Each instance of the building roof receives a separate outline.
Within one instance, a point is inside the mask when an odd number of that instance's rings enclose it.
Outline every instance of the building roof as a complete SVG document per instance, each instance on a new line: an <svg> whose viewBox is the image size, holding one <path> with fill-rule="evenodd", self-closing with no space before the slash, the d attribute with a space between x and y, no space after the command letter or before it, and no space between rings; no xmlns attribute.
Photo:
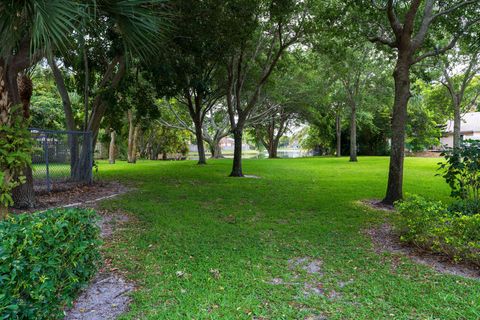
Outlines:
<svg viewBox="0 0 480 320"><path fill-rule="evenodd" d="M470 112L462 115L462 119L460 127L461 127L461 133L467 133L480 132L480 112ZM446 125L445 133L453 133L453 131L454 125L453 120L449 120Z"/></svg>

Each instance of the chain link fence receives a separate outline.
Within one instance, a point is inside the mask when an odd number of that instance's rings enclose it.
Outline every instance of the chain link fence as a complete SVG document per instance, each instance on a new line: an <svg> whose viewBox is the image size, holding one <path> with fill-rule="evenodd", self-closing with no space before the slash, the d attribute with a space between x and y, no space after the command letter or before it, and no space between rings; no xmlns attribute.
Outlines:
<svg viewBox="0 0 480 320"><path fill-rule="evenodd" d="M93 176L92 171L93 163L92 132L46 130L33 128L30 131L35 142L35 149L32 155L33 178L34 186L36 192L59 190L65 190L80 184L87 184L93 182Z"/></svg>

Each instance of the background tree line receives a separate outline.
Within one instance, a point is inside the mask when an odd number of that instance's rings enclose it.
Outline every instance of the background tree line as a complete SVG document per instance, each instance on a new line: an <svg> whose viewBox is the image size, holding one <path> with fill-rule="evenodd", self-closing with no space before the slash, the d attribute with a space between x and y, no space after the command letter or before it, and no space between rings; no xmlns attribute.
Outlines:
<svg viewBox="0 0 480 320"><path fill-rule="evenodd" d="M223 137L233 137L235 146L230 176L242 177L242 146L247 136L268 151L269 157L276 157L279 144L287 133L304 147L316 150L318 154L349 154L350 162L358 161L357 154L391 156L386 204L402 198L403 162L406 148L413 151L427 149L438 143L443 123L452 116L455 121L455 146L459 143L459 125L462 112L475 110L480 93L478 54L479 1L437 1L433 0L387 1L206 0L193 2L185 0L89 1L64 0L51 2L32 1L0 3L0 36L3 41L0 58L0 112L3 126L12 126L12 121L23 118L24 124L42 128L92 131L95 141L109 144L109 160L114 164L117 153L133 164L138 157L152 159L167 158L169 154L186 155L188 141L196 141L200 165L207 163L207 149L214 158L222 157L219 143ZM12 164L2 163L2 171L9 181L19 181L26 176L20 187L12 183L13 197L17 206L29 207L35 204L27 157ZM75 169L86 165L87 155L81 155ZM24 105L22 114L14 105Z"/></svg>

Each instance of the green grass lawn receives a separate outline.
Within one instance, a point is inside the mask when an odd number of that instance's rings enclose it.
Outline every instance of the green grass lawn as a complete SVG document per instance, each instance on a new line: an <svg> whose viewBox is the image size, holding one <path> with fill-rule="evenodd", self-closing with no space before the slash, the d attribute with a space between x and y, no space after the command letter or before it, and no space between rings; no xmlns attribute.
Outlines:
<svg viewBox="0 0 480 320"><path fill-rule="evenodd" d="M231 160L210 161L207 166L197 166L194 161L172 162L139 161L135 166L120 162L114 165L100 164L98 178L113 179L136 185L136 190L120 198L103 203L104 209L128 212L133 218L105 247L115 266L128 272L128 277L137 283L138 289L133 295L131 310L123 319L306 319L322 316L331 319L480 319L480 282L441 274L398 255L374 253L370 239L361 231L370 226L382 222L387 213L369 210L355 202L360 199L381 198L385 189L389 159L378 157L361 158L358 163L349 163L347 158L322 158L244 161L244 173L259 175L262 179L228 178ZM435 176L438 159L408 158L405 170L405 191L439 199L447 199L449 191L442 179ZM305 257L322 261L322 274L309 274L300 268L293 270L288 260ZM324 295L304 295L303 283L314 283ZM275 277L291 284L274 285L270 283Z"/></svg>

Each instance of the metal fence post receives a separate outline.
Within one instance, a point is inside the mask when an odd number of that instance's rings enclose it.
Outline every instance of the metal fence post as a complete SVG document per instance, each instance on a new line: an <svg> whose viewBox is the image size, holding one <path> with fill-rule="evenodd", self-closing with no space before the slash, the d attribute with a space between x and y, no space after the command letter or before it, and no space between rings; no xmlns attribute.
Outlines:
<svg viewBox="0 0 480 320"><path fill-rule="evenodd" d="M51 191L51 187L49 171L49 156L48 139L47 141L48 136L46 133L44 136L44 149L46 168L46 173L47 187L47 191L49 192Z"/></svg>
<svg viewBox="0 0 480 320"><path fill-rule="evenodd" d="M91 131L89 132L88 133L89 142L88 144L90 149L88 150L89 152L90 157L89 160L89 182L90 184L93 183L93 161L94 155L93 136L93 132Z"/></svg>
<svg viewBox="0 0 480 320"><path fill-rule="evenodd" d="M54 130L30 128L31 133L37 147L32 155L32 164L46 169L33 172L33 176L35 188L50 192L59 186L69 188L80 183L93 183L94 147L93 132L78 131ZM49 173L52 169L52 175Z"/></svg>

